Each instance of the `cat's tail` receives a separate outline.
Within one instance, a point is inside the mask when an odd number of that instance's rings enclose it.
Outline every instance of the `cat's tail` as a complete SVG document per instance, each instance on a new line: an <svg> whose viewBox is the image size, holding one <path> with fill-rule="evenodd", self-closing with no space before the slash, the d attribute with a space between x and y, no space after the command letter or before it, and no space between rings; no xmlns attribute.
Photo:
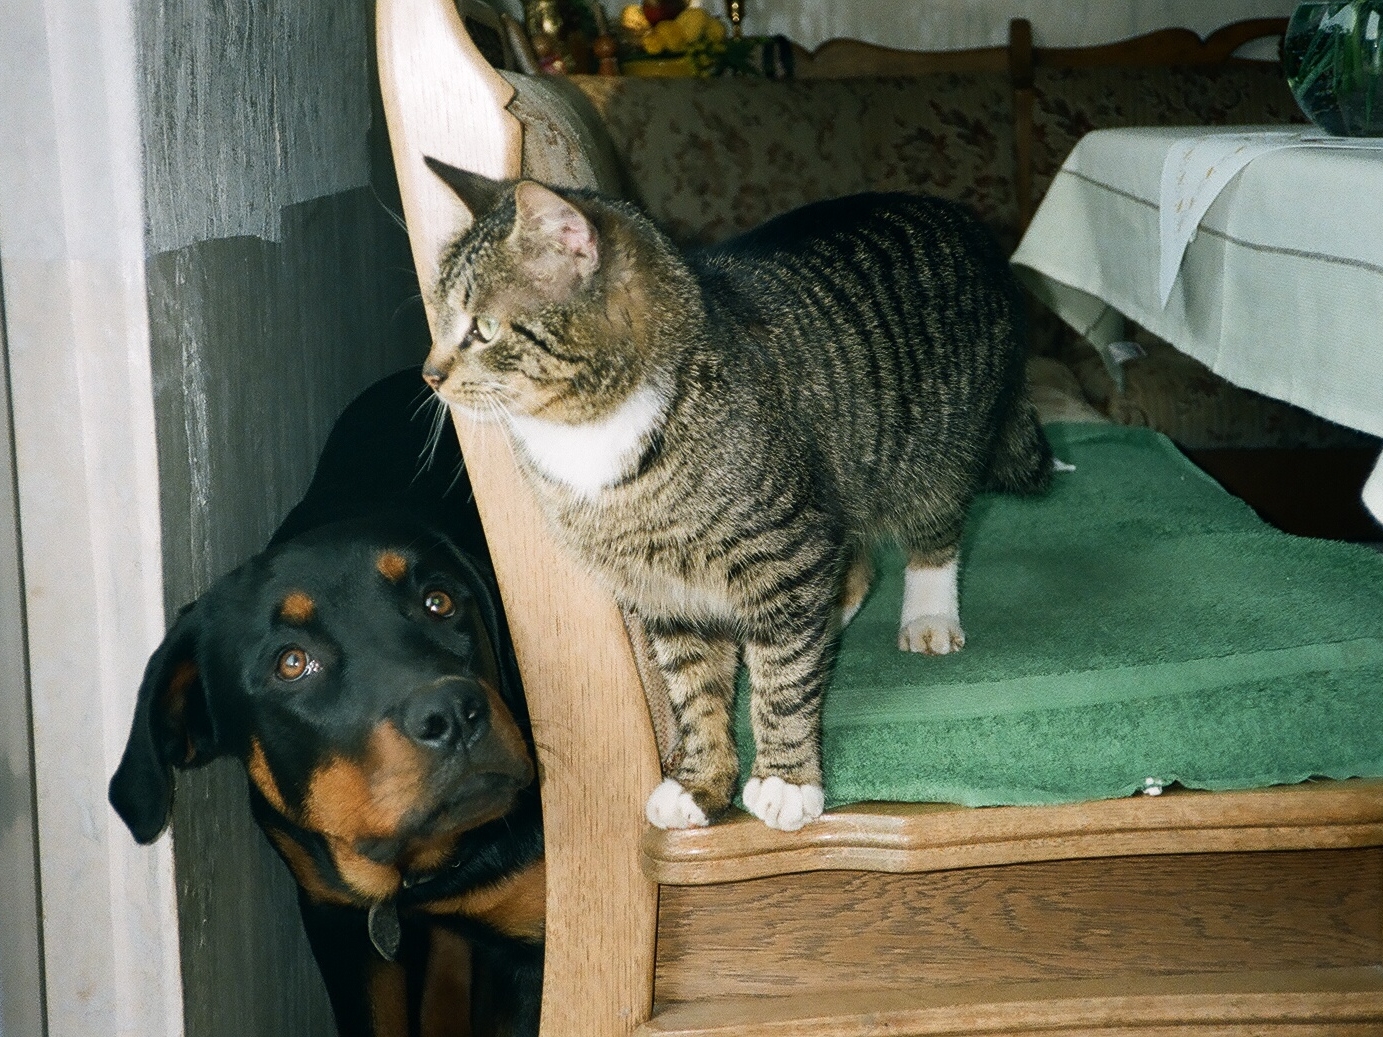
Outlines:
<svg viewBox="0 0 1383 1037"><path fill-rule="evenodd" d="M1024 391L1009 411L1001 427L988 473L985 489L1021 494L1035 494L1045 491L1050 483L1053 470L1053 457L1050 444L1040 426L1035 409Z"/></svg>

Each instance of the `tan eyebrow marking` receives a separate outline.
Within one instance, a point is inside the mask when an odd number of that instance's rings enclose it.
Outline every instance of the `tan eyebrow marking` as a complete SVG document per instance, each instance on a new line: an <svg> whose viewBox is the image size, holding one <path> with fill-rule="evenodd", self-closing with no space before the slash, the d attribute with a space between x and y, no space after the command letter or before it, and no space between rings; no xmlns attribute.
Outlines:
<svg viewBox="0 0 1383 1037"><path fill-rule="evenodd" d="M285 597L280 607L279 614L283 620L298 625L306 624L311 621L315 613L315 603L309 595L301 591L292 591Z"/></svg>
<svg viewBox="0 0 1383 1037"><path fill-rule="evenodd" d="M403 555L396 551L386 550L379 555L376 561L376 568L382 576L392 583L399 583L406 574L408 569L408 561Z"/></svg>

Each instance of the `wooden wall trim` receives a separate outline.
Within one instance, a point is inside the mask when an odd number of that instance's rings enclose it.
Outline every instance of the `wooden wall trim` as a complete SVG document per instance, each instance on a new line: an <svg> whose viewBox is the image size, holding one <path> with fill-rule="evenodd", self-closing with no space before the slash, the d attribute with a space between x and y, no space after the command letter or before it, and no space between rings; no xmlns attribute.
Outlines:
<svg viewBox="0 0 1383 1037"><path fill-rule="evenodd" d="M1115 43L1092 47L1062 48L1041 48L1036 51L1036 63L1049 67L1074 68L1124 66L1211 65L1228 61L1239 47L1252 40L1267 36L1281 36L1287 25L1287 18L1262 18L1242 21L1223 27L1204 39L1191 30L1179 28L1161 30Z"/></svg>
<svg viewBox="0 0 1383 1037"><path fill-rule="evenodd" d="M880 76L908 76L944 73L1001 72L1007 68L1007 48L991 47L952 51L912 51L889 48L853 39L829 40L812 52L793 44L794 77L805 79L829 78L834 79Z"/></svg>

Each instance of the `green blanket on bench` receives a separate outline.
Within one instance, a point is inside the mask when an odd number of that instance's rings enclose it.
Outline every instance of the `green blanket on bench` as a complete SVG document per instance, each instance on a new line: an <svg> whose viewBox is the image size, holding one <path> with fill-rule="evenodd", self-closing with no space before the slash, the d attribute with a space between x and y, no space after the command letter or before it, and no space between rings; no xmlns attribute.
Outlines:
<svg viewBox="0 0 1383 1037"><path fill-rule="evenodd" d="M828 805L869 800L954 802L969 805L1050 803L1125 796L1154 783L1222 790L1298 782L1311 777L1383 776L1383 555L1358 546L1296 538L1273 530L1186 460L1166 438L1150 431L1117 426L1057 425L1047 429L1058 456L1077 470L1056 474L1052 491L1039 500L987 495L973 509L962 557L960 595L967 647L952 657L922 657L895 649L904 557L896 548L880 551L878 582L864 608L843 635L837 673L824 706L823 745ZM745 775L753 755L743 686L737 724Z"/></svg>

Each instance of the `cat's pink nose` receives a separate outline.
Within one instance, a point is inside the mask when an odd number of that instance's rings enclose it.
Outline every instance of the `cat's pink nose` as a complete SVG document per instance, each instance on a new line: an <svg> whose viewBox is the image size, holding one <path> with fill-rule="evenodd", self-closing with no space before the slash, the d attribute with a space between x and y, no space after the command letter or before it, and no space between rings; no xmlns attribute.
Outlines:
<svg viewBox="0 0 1383 1037"><path fill-rule="evenodd" d="M433 391L437 391L445 377L445 371L431 365L425 365L422 371L422 377L425 382Z"/></svg>

